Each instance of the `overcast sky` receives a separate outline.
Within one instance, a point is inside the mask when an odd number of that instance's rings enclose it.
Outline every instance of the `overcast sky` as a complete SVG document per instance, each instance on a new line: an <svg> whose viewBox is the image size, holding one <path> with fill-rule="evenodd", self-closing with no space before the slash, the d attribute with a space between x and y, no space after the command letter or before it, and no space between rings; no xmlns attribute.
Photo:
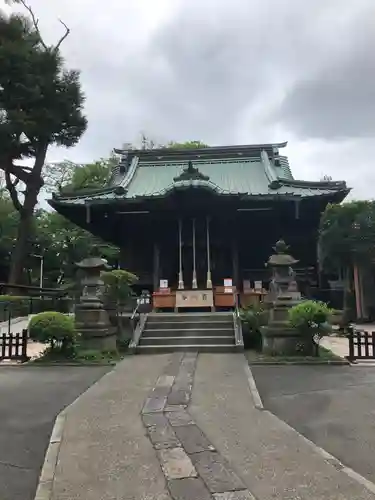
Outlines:
<svg viewBox="0 0 375 500"><path fill-rule="evenodd" d="M80 163L108 155L112 148L137 139L141 130L158 141L202 140L210 145L288 141L287 153L295 178L318 181L323 175L332 176L334 180L346 180L353 189L353 198L375 198L374 140L375 134L375 0L199 0L79 0L29 0L40 20L41 30L48 42L54 42L61 32L60 18L70 26L72 32L62 48L68 67L81 69L89 127L79 144L71 150L53 149L48 156L51 162L67 158Z"/></svg>

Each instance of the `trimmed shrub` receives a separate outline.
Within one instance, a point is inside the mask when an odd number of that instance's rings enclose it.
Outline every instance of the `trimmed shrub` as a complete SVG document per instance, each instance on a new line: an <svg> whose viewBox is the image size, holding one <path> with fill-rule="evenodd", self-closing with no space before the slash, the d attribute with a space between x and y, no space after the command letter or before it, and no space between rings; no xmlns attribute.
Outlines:
<svg viewBox="0 0 375 500"><path fill-rule="evenodd" d="M73 354L76 341L76 333L74 325L74 318L55 311L47 311L38 314L31 318L29 325L29 333L31 339L44 343L49 343L51 351L60 351L62 354L69 355Z"/></svg>
<svg viewBox="0 0 375 500"><path fill-rule="evenodd" d="M240 311L240 316L242 323L242 327L244 346L247 349L252 349L261 350L262 345L261 327L267 325L269 318L269 311L261 304L254 304L245 308Z"/></svg>
<svg viewBox="0 0 375 500"><path fill-rule="evenodd" d="M332 310L323 302L311 300L307 300L293 307L288 312L290 325L302 334L309 336L312 340L314 335L323 336L330 330L329 324L328 323L332 313Z"/></svg>
<svg viewBox="0 0 375 500"><path fill-rule="evenodd" d="M106 299L116 304L121 305L125 304L133 294L131 287L139 278L135 275L125 270L117 269L119 270L106 271L101 274L102 279L105 285L105 289L104 294Z"/></svg>

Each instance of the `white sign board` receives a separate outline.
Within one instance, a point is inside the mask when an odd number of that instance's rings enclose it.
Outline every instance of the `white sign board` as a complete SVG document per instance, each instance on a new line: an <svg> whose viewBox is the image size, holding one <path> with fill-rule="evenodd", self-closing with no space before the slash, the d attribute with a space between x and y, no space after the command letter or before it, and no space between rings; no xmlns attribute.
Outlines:
<svg viewBox="0 0 375 500"><path fill-rule="evenodd" d="M224 279L224 287L232 287L233 285L233 280L230 278L226 278L228 279Z"/></svg>
<svg viewBox="0 0 375 500"><path fill-rule="evenodd" d="M160 289L163 289L168 288L168 280L161 279L159 285Z"/></svg>
<svg viewBox="0 0 375 500"><path fill-rule="evenodd" d="M213 291L211 290L199 291L201 290L192 290L182 291L177 290L176 293L176 308L184 308L188 307L192 308L197 307L213 307Z"/></svg>
<svg viewBox="0 0 375 500"><path fill-rule="evenodd" d="M254 284L254 289L257 291L262 291L263 287L262 281L255 281Z"/></svg>
<svg viewBox="0 0 375 500"><path fill-rule="evenodd" d="M251 284L250 280L244 280L243 282L243 286L244 290L251 290Z"/></svg>

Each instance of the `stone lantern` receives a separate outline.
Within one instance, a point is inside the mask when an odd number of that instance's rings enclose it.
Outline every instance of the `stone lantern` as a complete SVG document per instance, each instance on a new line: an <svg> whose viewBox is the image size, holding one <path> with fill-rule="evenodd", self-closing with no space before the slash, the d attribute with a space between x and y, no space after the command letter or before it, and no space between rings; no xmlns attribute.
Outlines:
<svg viewBox="0 0 375 500"><path fill-rule="evenodd" d="M289 325L288 310L301 301L297 288L293 267L298 261L288 253L289 248L283 240L279 240L274 247L274 254L271 255L266 265L272 269L272 278L270 286L270 300L271 304L269 324L262 328L262 350L264 354L275 356L310 355L312 346L311 342L301 336L302 335Z"/></svg>
<svg viewBox="0 0 375 500"><path fill-rule="evenodd" d="M77 331L81 334L81 344L83 348L105 351L111 351L116 350L116 336L114 328L111 326L107 312L104 308L101 297L104 284L101 278L101 272L110 268L105 260L98 257L89 257L76 264L82 277L81 282L82 294L75 310L75 323Z"/></svg>
<svg viewBox="0 0 375 500"><path fill-rule="evenodd" d="M278 240L273 248L275 253L271 255L266 264L266 266L270 268L272 272L271 286L270 288L271 294L274 294L273 300L275 300L279 294L283 294L287 291L296 291L297 287L295 280L295 274L292 267L299 262L288 253L289 247L284 240Z"/></svg>

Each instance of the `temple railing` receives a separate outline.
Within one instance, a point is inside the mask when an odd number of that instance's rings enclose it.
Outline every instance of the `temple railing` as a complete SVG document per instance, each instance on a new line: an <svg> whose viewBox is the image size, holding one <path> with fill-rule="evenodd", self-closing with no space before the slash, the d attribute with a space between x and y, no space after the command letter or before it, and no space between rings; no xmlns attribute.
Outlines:
<svg viewBox="0 0 375 500"><path fill-rule="evenodd" d="M242 324L240 316L240 312L238 302L238 293L234 291L234 300L235 306L233 312L233 321L234 329L235 341L235 345L238 350L242 350L244 349L244 345L242 331Z"/></svg>
<svg viewBox="0 0 375 500"><path fill-rule="evenodd" d="M134 352L138 345L146 323L148 315L148 313L140 313L140 304L137 304L130 318L130 321L132 329L132 337L131 341L129 345L129 350Z"/></svg>

